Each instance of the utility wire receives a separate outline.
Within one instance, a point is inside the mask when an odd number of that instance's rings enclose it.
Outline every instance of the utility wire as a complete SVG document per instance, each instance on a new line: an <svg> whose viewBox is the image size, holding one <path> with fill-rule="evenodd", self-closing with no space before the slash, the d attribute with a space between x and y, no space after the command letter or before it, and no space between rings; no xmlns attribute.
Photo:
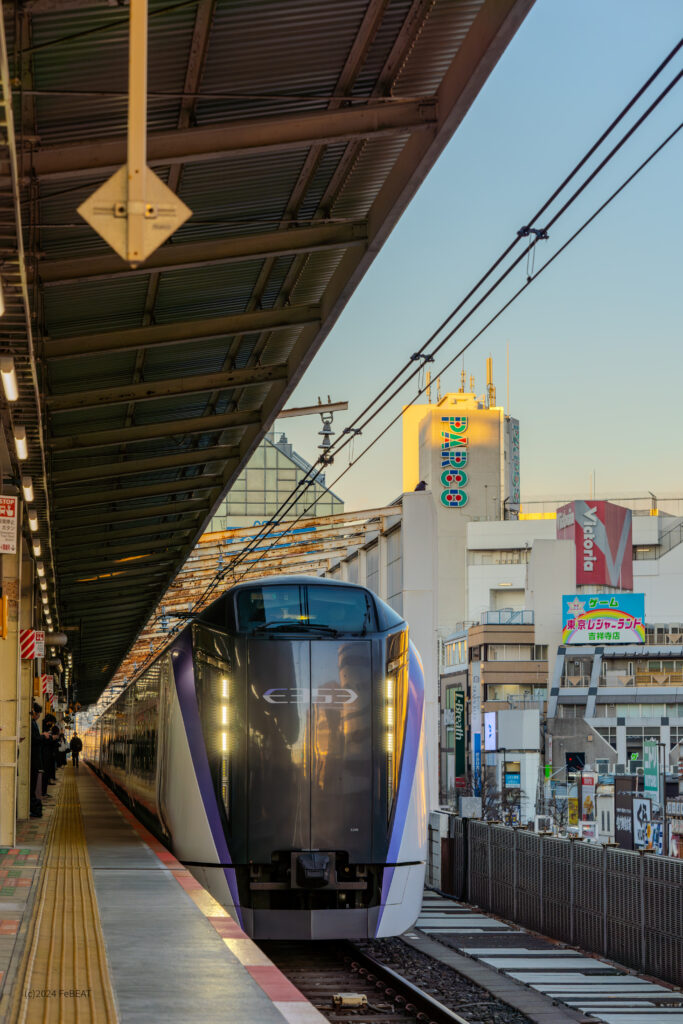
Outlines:
<svg viewBox="0 0 683 1024"><path fill-rule="evenodd" d="M226 566L219 570L202 595L192 605L193 611L202 604L229 572L234 576L235 569L284 519L293 506L318 478L319 468L327 465L333 447L343 450L362 429L354 426L365 416L363 427L370 423L423 367L418 367L382 404L371 416L368 412L414 362L412 358L368 405L345 431L350 437L341 437L312 466L275 513L280 518L270 521ZM530 245L496 281L468 313L440 342L430 355L430 361L538 242L540 236L563 215L682 78L683 71L676 76L551 219L546 228L533 230L534 238ZM592 222L680 131L680 125L668 136L581 226L525 283L439 372L444 373L482 334ZM683 44L681 40L624 108L602 135L543 205L530 223L539 218L556 198L677 53ZM526 237L523 230L421 347L419 355L424 351L512 250L520 237ZM403 415L401 410L349 464L343 472L325 489L325 494L372 448ZM264 554L271 550L316 505L323 495L319 495L269 546ZM164 646L179 629L178 624L164 640ZM416 398L425 392L426 386L419 387Z"/></svg>
<svg viewBox="0 0 683 1024"><path fill-rule="evenodd" d="M299 492L307 490L316 480L320 468L329 463L331 456L336 456L352 442L356 433L361 433L420 371L422 367L418 367L383 400L373 413L368 412L377 401L376 397L355 420L354 425L362 419L361 428L347 427L344 433L310 468L275 513L277 526L300 498ZM559 211L552 217L543 231L544 235L571 206L659 105L683 76L683 70L671 81L596 167L565 202ZM527 249L499 276L484 294L443 338L430 354L430 361L483 304L527 255ZM243 551L244 555L265 536L272 532L271 519L254 538L252 544ZM458 354L457 359L489 325L491 321ZM229 564L222 571L223 577L231 569ZM538 243L539 237L535 236L530 248ZM534 278L548 265L544 264L534 276ZM542 209L546 209L553 199L549 199ZM680 49L680 43L670 56ZM423 387L417 394L421 394L427 389ZM385 395L389 385L380 394ZM440 327L431 337L439 333ZM455 310L463 306L461 302ZM357 462L357 457L350 464ZM553 196L558 194L557 188Z"/></svg>

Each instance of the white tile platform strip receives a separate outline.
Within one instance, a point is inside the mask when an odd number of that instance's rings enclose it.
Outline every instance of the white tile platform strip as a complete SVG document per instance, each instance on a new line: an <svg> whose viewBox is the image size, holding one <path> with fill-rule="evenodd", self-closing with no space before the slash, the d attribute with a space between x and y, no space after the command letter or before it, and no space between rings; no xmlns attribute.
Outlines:
<svg viewBox="0 0 683 1024"><path fill-rule="evenodd" d="M627 973L597 958L550 945L544 949L530 949L528 933L516 927L507 925L438 894L427 892L424 897L422 910L415 927L428 934L453 936L456 946L459 934L468 933L518 935L518 945L501 947L484 947L458 946L460 951L490 966L557 1001L607 1024L653 1024L657 1018L663 1018L662 1024L683 1024L683 1007L666 1005L683 1001L683 993Z"/></svg>

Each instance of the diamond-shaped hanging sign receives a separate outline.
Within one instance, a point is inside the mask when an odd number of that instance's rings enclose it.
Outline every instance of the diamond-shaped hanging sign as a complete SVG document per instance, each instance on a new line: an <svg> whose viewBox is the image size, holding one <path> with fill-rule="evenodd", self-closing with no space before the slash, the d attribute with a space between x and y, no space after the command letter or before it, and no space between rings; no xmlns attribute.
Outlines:
<svg viewBox="0 0 683 1024"><path fill-rule="evenodd" d="M123 259L136 265L142 262L161 245L191 216L192 212L161 180L148 166L145 171L145 202L137 204L128 203L128 182L127 165L117 171L78 208L78 213ZM132 260L128 252L128 219L131 215L143 219L142 250Z"/></svg>

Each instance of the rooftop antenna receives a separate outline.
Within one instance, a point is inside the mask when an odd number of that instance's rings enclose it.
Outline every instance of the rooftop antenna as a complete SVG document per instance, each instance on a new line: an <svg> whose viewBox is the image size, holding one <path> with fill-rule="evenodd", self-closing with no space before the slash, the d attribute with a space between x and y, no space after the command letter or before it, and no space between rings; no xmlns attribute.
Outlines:
<svg viewBox="0 0 683 1024"><path fill-rule="evenodd" d="M475 386L475 379L474 375L470 375L470 392L474 394Z"/></svg>
<svg viewBox="0 0 683 1024"><path fill-rule="evenodd" d="M431 404L431 373L428 369L426 372L426 391L428 400L428 404Z"/></svg>
<svg viewBox="0 0 683 1024"><path fill-rule="evenodd" d="M494 383L493 385L492 357L488 357L486 365L487 369L487 408L493 408L496 404L496 391Z"/></svg>
<svg viewBox="0 0 683 1024"><path fill-rule="evenodd" d="M461 370L461 382L460 386L459 393L464 393L465 391L466 375L465 371L464 366Z"/></svg>
<svg viewBox="0 0 683 1024"><path fill-rule="evenodd" d="M439 376L437 379L437 402L440 402L442 397L441 386L441 379Z"/></svg>

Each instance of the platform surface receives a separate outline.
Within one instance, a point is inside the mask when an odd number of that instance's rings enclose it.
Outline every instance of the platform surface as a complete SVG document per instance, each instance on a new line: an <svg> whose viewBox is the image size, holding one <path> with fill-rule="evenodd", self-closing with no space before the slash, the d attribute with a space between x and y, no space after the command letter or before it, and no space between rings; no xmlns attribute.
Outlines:
<svg viewBox="0 0 683 1024"><path fill-rule="evenodd" d="M6 985L2 995L2 1020L12 1024L31 1024L31 1020L118 1021L122 1024L186 1024L193 1021L274 1024L317 1024L324 1020L184 867L140 825L98 778L82 765L77 772L70 766L64 770L47 818L30 829L33 842L4 857L9 864L31 857L26 900L15 904L12 921L13 949L5 952ZM95 993L86 994L82 971L88 968ZM87 916L88 892L92 893L92 917ZM107 992L113 995L113 1007L106 1013ZM71 959L84 961L72 967Z"/></svg>

